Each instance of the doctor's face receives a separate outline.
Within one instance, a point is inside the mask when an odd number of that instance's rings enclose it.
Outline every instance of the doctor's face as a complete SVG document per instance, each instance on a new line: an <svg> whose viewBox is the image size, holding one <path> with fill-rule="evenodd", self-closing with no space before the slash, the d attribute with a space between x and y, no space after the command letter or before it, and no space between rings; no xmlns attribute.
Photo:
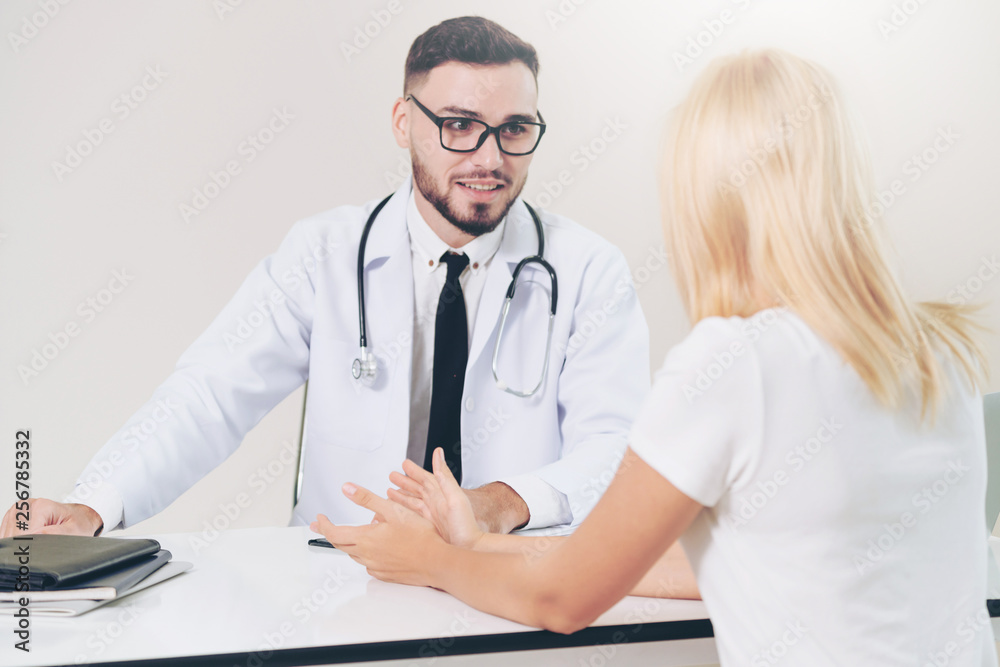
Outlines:
<svg viewBox="0 0 1000 667"><path fill-rule="evenodd" d="M493 230L503 218L524 186L532 155L514 156L501 152L495 135L491 135L476 151L465 153L449 151L442 146L441 131L432 119L418 107L414 97L435 116L468 118L481 121L493 127L512 121L537 121L537 88L530 70L522 63L482 66L450 62L432 69L423 84L410 91L411 99L397 103L397 117L394 124L400 145L410 148L415 186L418 192L441 216L465 233L476 236Z"/></svg>

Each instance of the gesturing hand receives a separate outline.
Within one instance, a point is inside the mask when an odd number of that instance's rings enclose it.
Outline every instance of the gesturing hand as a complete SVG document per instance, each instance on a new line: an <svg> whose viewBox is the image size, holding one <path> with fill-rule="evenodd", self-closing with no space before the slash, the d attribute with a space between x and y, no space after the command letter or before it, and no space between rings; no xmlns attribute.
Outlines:
<svg viewBox="0 0 1000 667"><path fill-rule="evenodd" d="M310 529L325 536L329 542L367 568L369 574L383 581L423 586L434 586L433 568L439 561L436 549L449 548L436 531L432 523L408 508L380 497L368 490L348 483L343 486L343 493L355 503L374 512L377 521L365 526L335 526L324 514L317 515L317 520L310 524Z"/></svg>
<svg viewBox="0 0 1000 667"><path fill-rule="evenodd" d="M390 481L397 485L400 489L390 489L387 494L389 499L414 511L432 523L442 537L451 544L466 548L474 548L484 534L477 521L469 497L459 485L444 460L443 450L436 447L432 457L433 475L408 459L403 464L404 474L390 473Z"/></svg>

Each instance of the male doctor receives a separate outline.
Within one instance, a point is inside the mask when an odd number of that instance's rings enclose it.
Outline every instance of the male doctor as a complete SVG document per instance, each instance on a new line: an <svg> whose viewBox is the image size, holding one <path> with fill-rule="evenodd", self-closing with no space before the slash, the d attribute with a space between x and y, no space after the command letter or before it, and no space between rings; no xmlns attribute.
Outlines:
<svg viewBox="0 0 1000 667"><path fill-rule="evenodd" d="M538 252L541 240L529 209L519 197L545 126L537 107L537 58L534 48L489 19L466 16L436 25L415 40L406 61L404 92L392 108L392 131L399 146L410 149L413 175L387 201L365 230L378 202L337 208L296 223L276 253L260 262L206 332L183 354L172 374L130 420L94 457L65 503L33 499L29 530L92 535L141 521L163 509L233 452L250 429L288 394L309 380L301 495L293 510L292 524L307 524L321 511L338 524L368 522L370 515L339 492L346 481L377 489L405 457L429 467L429 453L439 445L469 496L481 525L494 532L577 523L598 500L625 448L628 428L649 384L648 333L625 261L617 248L570 220L539 210L545 257L557 275L557 289L545 267L534 261L522 269L495 356L505 298L517 263ZM363 278L366 327L359 325L358 274ZM16 534L13 507L0 525L2 536ZM362 334L368 339L365 355L358 349ZM359 272L359 243L367 245ZM157 423L152 434L136 426ZM550 326L550 302L557 310Z"/></svg>

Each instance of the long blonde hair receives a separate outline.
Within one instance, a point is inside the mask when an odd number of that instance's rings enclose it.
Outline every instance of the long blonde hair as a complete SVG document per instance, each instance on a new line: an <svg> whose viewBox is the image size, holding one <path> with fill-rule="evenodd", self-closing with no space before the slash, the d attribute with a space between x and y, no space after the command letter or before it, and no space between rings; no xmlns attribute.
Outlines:
<svg viewBox="0 0 1000 667"><path fill-rule="evenodd" d="M919 388L922 415L933 417L949 389L936 351L951 355L972 387L981 389L986 359L972 334L977 325L970 317L974 307L939 303L911 303L905 298L898 279L887 262L880 206L876 198L870 155L829 74L816 65L781 51L770 49L717 59L700 75L687 98L674 113L668 132L668 149L663 182L664 231L674 277L692 323L709 316L748 316L773 302L795 312L851 365L882 404L896 409L903 403L907 387Z"/></svg>

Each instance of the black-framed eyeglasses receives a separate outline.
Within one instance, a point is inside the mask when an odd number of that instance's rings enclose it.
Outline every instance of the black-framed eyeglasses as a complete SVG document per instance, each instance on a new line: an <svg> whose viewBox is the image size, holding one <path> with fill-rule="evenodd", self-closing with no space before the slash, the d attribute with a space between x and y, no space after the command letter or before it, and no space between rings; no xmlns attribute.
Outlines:
<svg viewBox="0 0 1000 667"><path fill-rule="evenodd" d="M412 100L416 105L439 129L441 146L448 151L463 153L475 152L482 146L491 134L495 136L501 152L508 155L519 156L530 154L535 150L546 128L542 114L538 114L540 122L512 121L493 127L481 121L465 117L447 117L437 116L412 95L408 95L405 100Z"/></svg>

